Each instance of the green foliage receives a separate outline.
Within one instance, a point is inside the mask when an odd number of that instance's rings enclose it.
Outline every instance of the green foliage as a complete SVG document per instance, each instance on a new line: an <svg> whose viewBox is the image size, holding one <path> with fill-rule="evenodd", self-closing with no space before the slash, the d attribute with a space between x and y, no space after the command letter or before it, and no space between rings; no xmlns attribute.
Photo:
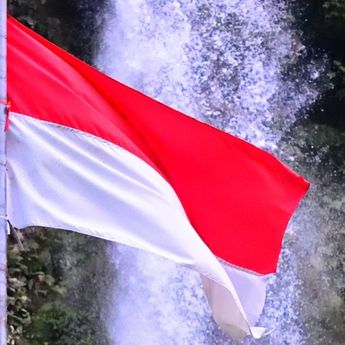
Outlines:
<svg viewBox="0 0 345 345"><path fill-rule="evenodd" d="M102 277L106 277L109 270L104 263L104 256L100 255L104 251L104 242L90 237L63 231L37 229L25 231L25 251L21 252L14 241L10 240L8 248L8 345L107 345L106 330L100 318L104 295L96 284L97 283L107 288L107 282L102 280ZM95 276L97 272L102 276L93 283L89 276Z"/></svg>
<svg viewBox="0 0 345 345"><path fill-rule="evenodd" d="M26 242L26 251L20 252L17 244L13 241L9 241L8 252L8 323L9 327L8 344L12 345L19 344L26 344L20 339L30 336L30 326L32 322L32 316L36 308L44 304L48 299L60 298L64 295L64 290L60 283L53 278L52 273L52 267L49 258L49 253L43 249L48 239L42 232L41 236L33 237L28 238Z"/></svg>
<svg viewBox="0 0 345 345"><path fill-rule="evenodd" d="M69 344L92 345L92 339L91 328L86 325L85 324L81 314L64 304L54 302L52 303L45 303L34 318L31 326L32 345L39 345L43 344L50 345L65 345Z"/></svg>
<svg viewBox="0 0 345 345"><path fill-rule="evenodd" d="M332 75L334 82L338 85L342 86L340 89L340 91L345 88L345 60L343 61L333 60L333 64L332 69L333 73ZM341 96L342 93L340 92L339 95L337 96Z"/></svg>
<svg viewBox="0 0 345 345"><path fill-rule="evenodd" d="M341 20L345 20L345 1L343 0L328 0L324 1L323 6L325 12L325 16L327 20L331 22L334 21Z"/></svg>

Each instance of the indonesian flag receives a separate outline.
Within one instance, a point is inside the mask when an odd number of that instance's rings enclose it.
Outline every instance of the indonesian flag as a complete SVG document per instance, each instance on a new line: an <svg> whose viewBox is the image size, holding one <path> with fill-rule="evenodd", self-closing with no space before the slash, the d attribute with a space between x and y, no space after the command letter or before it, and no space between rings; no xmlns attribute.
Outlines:
<svg viewBox="0 0 345 345"><path fill-rule="evenodd" d="M7 215L15 227L41 226L71 230L136 247L164 257L199 271L214 318L223 329L235 338L242 338L246 333L258 338L265 330L254 326L263 308L265 297L265 275L275 272L284 231L292 214L309 187L306 181L268 153L248 143L176 111L104 75L36 34L13 19L8 18L8 97L11 104L7 135Z"/></svg>

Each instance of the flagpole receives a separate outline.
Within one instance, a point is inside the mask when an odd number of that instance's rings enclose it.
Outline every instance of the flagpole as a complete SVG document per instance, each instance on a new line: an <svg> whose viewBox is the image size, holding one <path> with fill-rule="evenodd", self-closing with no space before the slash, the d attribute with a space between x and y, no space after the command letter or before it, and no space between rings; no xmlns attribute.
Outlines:
<svg viewBox="0 0 345 345"><path fill-rule="evenodd" d="M5 138L4 131L6 119L7 82L6 68L6 47L7 1L5 0L0 0L0 97L1 101L0 108L0 175L0 216L3 218L0 218L0 345L6 345L7 341L7 227L6 220L2 217L6 217L6 195L5 164L6 160L5 151Z"/></svg>

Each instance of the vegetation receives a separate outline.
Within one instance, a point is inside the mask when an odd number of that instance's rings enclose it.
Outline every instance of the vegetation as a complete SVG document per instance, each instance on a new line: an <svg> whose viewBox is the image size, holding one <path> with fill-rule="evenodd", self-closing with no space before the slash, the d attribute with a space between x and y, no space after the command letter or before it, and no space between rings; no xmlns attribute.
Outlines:
<svg viewBox="0 0 345 345"><path fill-rule="evenodd" d="M345 4L344 0L326 0L328 1L324 1L323 6L324 11L326 20L330 22L331 25L335 21L341 21L345 20Z"/></svg>
<svg viewBox="0 0 345 345"><path fill-rule="evenodd" d="M71 344L90 345L107 345L106 330L101 318L101 310L105 297L100 287L109 288L106 277L105 271L110 269L104 262L104 249L105 242L92 238L67 232L44 229L32 229L26 231L24 251L19 251L18 245L12 238L9 242L8 255L8 322L9 328L8 345L67 345ZM97 277L97 281L92 279L96 272L100 273Z"/></svg>

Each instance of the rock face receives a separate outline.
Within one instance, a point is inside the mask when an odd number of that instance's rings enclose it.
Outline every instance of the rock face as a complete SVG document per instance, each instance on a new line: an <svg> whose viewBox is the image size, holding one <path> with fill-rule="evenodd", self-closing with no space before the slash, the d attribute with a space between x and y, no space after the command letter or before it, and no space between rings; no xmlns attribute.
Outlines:
<svg viewBox="0 0 345 345"><path fill-rule="evenodd" d="M293 128L282 144L286 149L287 155L296 159L290 164L307 176L311 183L311 188L307 197L302 204L294 223L299 226L298 231L286 237L286 245L290 247L296 257L296 277L298 277L297 317L305 340L302 344L325 345L344 345L345 331L343 326L345 317L345 272L344 268L345 256L345 234L344 230L345 218L345 200L343 191L345 190L345 133L336 128L308 120L304 120Z"/></svg>
<svg viewBox="0 0 345 345"><path fill-rule="evenodd" d="M309 113L313 121L323 124L327 124L340 129L345 130L345 117L343 111L345 104L345 2L334 0L289 0L293 3L297 3L297 7L294 15L300 19L300 26L304 32L304 36L306 41L306 45L311 47L308 54L321 56L326 53L329 61L329 71L328 76L334 87L324 93L318 102L316 102Z"/></svg>
<svg viewBox="0 0 345 345"><path fill-rule="evenodd" d="M90 1L84 0L9 0L8 5L8 9L9 13L34 30L53 42L89 63L92 63L92 59L98 40L98 34L101 30L103 20L102 16L105 0Z"/></svg>

